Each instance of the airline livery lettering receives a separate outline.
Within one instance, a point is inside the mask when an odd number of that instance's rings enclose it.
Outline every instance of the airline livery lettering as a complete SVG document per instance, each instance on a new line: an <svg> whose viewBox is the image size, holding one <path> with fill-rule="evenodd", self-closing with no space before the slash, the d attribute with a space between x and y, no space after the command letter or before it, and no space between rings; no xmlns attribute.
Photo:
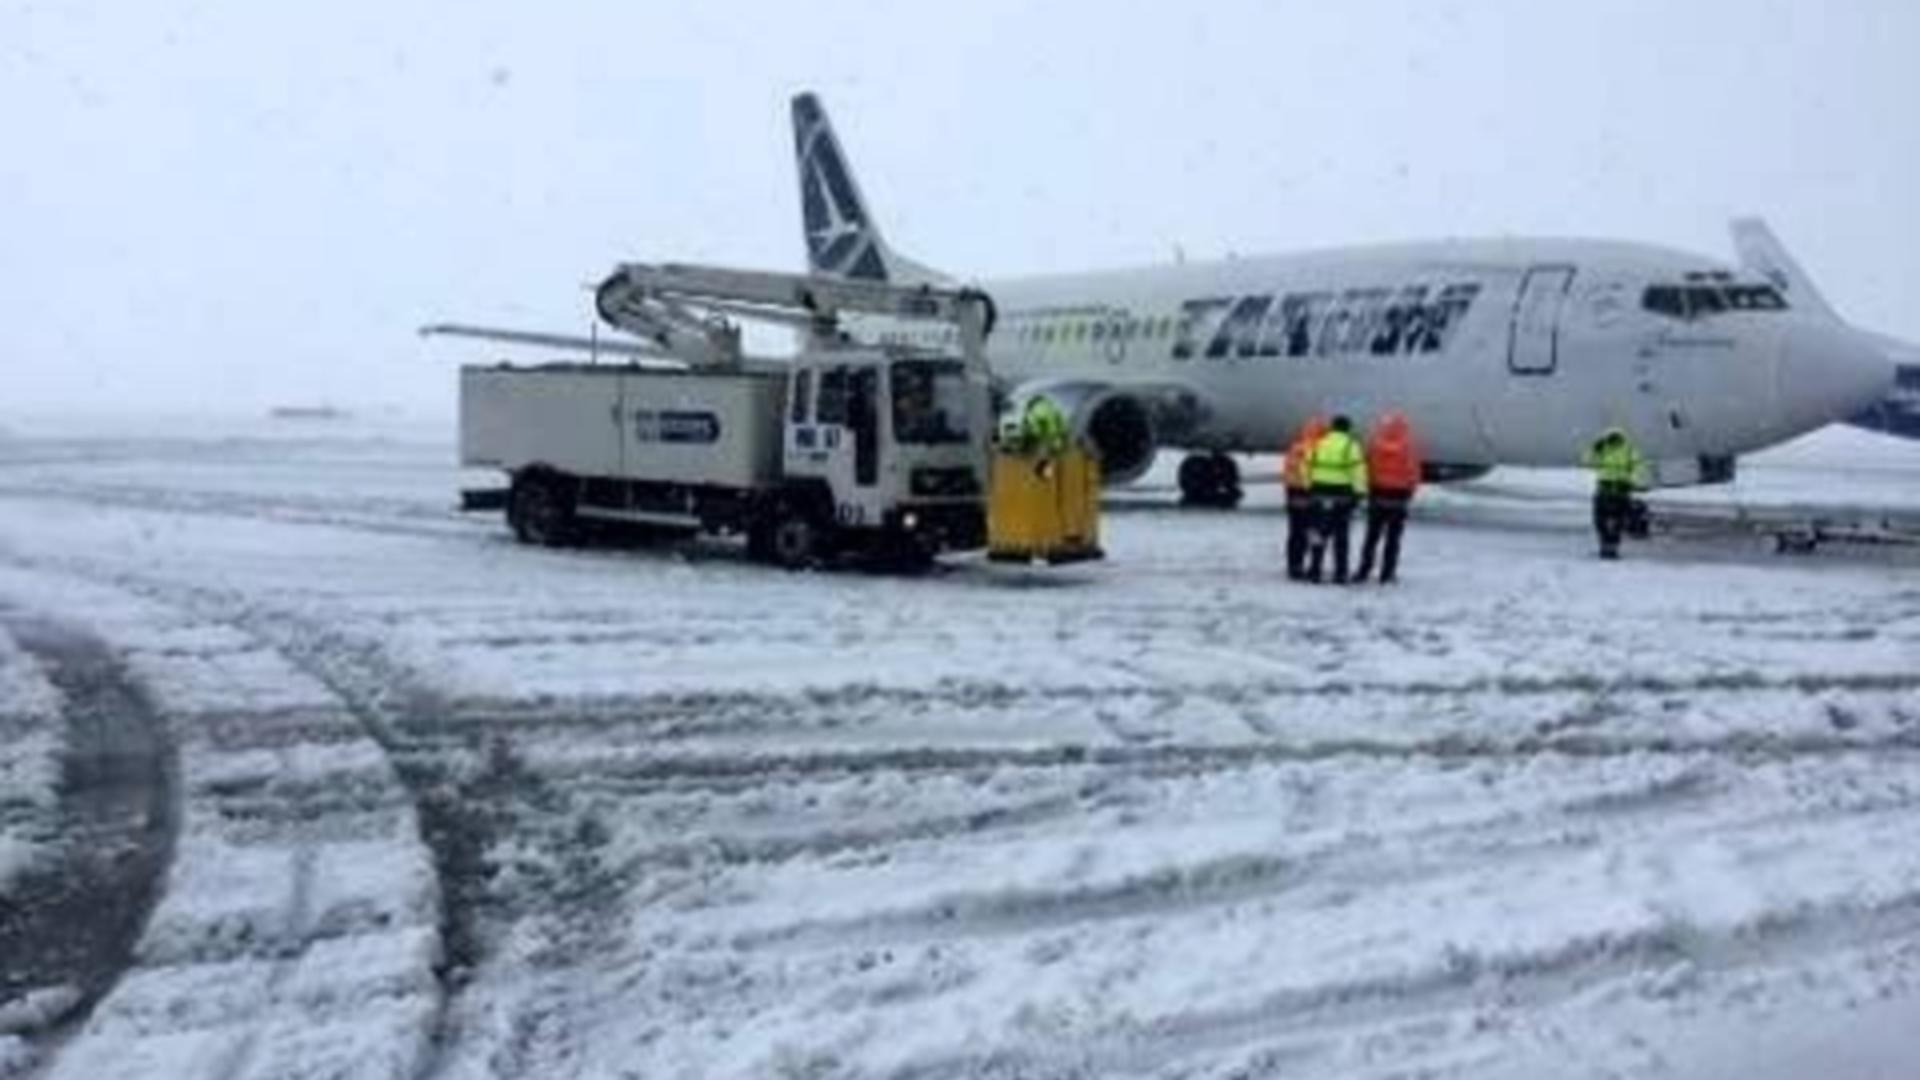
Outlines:
<svg viewBox="0 0 1920 1080"><path fill-rule="evenodd" d="M1444 284L1436 290L1426 285L1348 289L1341 292L1321 291L1191 299L1183 303L1171 356L1176 359L1326 356L1360 354L1399 356L1442 351L1482 288L1477 282Z"/></svg>

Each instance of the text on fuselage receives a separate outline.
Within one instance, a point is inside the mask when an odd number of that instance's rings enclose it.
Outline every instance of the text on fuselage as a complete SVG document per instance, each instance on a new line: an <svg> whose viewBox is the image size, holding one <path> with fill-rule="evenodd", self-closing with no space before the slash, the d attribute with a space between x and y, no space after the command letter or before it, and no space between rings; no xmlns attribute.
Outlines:
<svg viewBox="0 0 1920 1080"><path fill-rule="evenodd" d="M1437 286L1421 285L1203 298L1183 302L1171 354L1174 359L1330 356L1356 354L1399 356L1442 351L1482 290L1479 283L1467 282Z"/></svg>

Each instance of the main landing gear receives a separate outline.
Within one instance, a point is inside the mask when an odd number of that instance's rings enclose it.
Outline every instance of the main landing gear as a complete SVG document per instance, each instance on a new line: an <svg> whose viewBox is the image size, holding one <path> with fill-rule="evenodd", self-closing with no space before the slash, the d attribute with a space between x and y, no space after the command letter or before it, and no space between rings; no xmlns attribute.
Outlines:
<svg viewBox="0 0 1920 1080"><path fill-rule="evenodd" d="M1228 455L1216 452L1190 454L1182 461L1178 474L1183 503L1194 506L1227 509L1237 506L1243 496L1237 463Z"/></svg>

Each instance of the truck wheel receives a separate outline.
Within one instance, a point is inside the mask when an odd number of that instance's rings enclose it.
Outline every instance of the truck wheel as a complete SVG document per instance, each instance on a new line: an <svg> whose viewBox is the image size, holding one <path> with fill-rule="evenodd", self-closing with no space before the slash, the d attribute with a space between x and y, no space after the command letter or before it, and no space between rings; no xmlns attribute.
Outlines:
<svg viewBox="0 0 1920 1080"><path fill-rule="evenodd" d="M539 473L516 478L510 494L508 517L517 538L523 542L552 547L566 546L576 542L579 532L578 522L574 512L574 494L563 478L554 474Z"/></svg>
<svg viewBox="0 0 1920 1080"><path fill-rule="evenodd" d="M752 522L747 531L746 548L749 559L756 562L770 563L775 561L775 536L777 529L777 521L770 519L762 519Z"/></svg>
<svg viewBox="0 0 1920 1080"><path fill-rule="evenodd" d="M787 507L773 524L767 543L768 553L774 563L789 569L800 569L813 565L819 558L823 538L819 527L810 515L794 507Z"/></svg>

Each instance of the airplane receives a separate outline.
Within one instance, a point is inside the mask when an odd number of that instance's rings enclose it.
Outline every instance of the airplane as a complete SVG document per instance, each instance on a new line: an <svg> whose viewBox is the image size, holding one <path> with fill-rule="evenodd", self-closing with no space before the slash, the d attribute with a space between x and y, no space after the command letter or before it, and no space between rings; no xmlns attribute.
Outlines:
<svg viewBox="0 0 1920 1080"><path fill-rule="evenodd" d="M1648 245L1577 239L1448 240L981 282L997 303L998 325L986 343L998 390L1015 409L1036 394L1052 398L1096 451L1108 484L1138 480L1164 447L1188 452L1177 473L1184 502L1230 508L1242 497L1235 452L1278 451L1311 414L1346 413L1362 423L1391 408L1409 416L1424 445L1431 480L1471 479L1498 465L1571 466L1598 432L1625 428L1652 461L1656 485L1730 481L1738 456L1849 418L1920 434L1920 349L1859 331L1840 320L1762 220L1748 218L1730 225L1740 264ZM811 271L860 279L946 284L951 278L895 252L883 237L818 97L802 92L791 102L804 234ZM890 342L940 347L942 332L877 323L861 329ZM1899 358L1901 387L1886 398Z"/></svg>

